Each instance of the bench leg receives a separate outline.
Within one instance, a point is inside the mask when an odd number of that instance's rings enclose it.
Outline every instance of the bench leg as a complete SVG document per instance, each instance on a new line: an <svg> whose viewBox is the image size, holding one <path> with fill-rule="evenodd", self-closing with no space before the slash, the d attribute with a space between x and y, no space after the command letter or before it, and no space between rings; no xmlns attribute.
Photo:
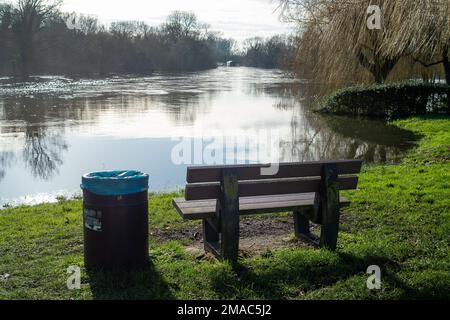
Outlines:
<svg viewBox="0 0 450 320"><path fill-rule="evenodd" d="M331 250L335 250L337 246L340 214L339 201L339 191L337 170L335 164L324 165L322 178L321 199L322 207L322 223L320 241L320 246L325 247Z"/></svg>
<svg viewBox="0 0 450 320"><path fill-rule="evenodd" d="M294 224L295 234L296 238L302 240L307 241L313 244L314 245L319 245L318 238L310 232L310 219L305 213L307 212L303 211L295 211L293 212L294 218Z"/></svg>
<svg viewBox="0 0 450 320"><path fill-rule="evenodd" d="M220 234L221 241L220 249L222 258L229 261L234 262L238 259L239 237L239 208L238 183L237 174L232 170L228 169L224 169L222 175L221 188L223 192L220 199L220 205L221 209L220 218L220 223L221 227Z"/></svg>
<svg viewBox="0 0 450 320"><path fill-rule="evenodd" d="M204 247L205 251L210 252L216 256L220 256L220 250L219 241L220 239L219 234L208 219L203 219L203 237Z"/></svg>
<svg viewBox="0 0 450 320"><path fill-rule="evenodd" d="M308 218L303 215L301 211L294 211L293 215L294 217L294 221L295 235L298 239L302 237L310 234L310 223Z"/></svg>

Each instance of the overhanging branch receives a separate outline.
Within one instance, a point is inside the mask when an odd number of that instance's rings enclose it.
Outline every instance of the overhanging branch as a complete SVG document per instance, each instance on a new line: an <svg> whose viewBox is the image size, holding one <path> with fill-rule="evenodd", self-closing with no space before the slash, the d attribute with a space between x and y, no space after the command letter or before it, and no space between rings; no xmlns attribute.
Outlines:
<svg viewBox="0 0 450 320"><path fill-rule="evenodd" d="M422 61L419 59L413 58L414 61L419 63L423 66L427 68L432 66L440 64L445 62L446 61L442 60L436 62L430 63L426 63Z"/></svg>

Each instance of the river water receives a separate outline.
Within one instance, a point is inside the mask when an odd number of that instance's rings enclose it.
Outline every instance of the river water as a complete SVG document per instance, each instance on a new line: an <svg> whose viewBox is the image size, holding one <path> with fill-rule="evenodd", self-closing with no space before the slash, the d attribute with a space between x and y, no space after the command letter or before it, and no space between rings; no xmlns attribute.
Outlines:
<svg viewBox="0 0 450 320"><path fill-rule="evenodd" d="M412 133L375 121L323 116L312 112L302 88L305 84L278 70L266 70L240 67L179 74L158 74L148 77L114 77L103 79L76 79L61 77L33 77L30 82L18 83L9 78L0 78L0 208L4 206L55 201L58 196L71 196L80 192L79 186L82 174L93 171L117 169L137 169L150 174L150 191L173 191L183 186L187 166L203 164L269 162L276 158L283 162L316 160L361 158L367 163L397 162L413 144L416 138Z"/></svg>

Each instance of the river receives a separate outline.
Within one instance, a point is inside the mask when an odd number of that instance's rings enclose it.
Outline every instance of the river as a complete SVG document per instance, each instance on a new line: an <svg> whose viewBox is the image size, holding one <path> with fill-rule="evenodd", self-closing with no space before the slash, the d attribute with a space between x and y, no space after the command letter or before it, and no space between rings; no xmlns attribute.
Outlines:
<svg viewBox="0 0 450 320"><path fill-rule="evenodd" d="M22 204L32 204L55 201L59 196L70 197L80 192L79 186L82 174L93 171L117 169L135 169L150 173L150 191L164 191L175 190L183 186L187 166L200 164L270 162L260 154L270 155L284 162L335 159L361 158L367 163L389 163L398 161L407 150L412 147L416 138L413 134L382 122L325 116L314 113L302 91L304 84L279 70L266 70L242 67L232 68L222 67L214 70L177 74L157 74L147 77L120 76L103 79L66 78L53 76L33 77L29 82L19 83L10 78L0 78L0 207Z"/></svg>

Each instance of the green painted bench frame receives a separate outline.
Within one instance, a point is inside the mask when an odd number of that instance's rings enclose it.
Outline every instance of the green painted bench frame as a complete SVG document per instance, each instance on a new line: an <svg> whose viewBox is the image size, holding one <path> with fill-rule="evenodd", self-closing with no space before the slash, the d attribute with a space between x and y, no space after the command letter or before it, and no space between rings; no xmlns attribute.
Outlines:
<svg viewBox="0 0 450 320"><path fill-rule="evenodd" d="M296 237L307 240L331 250L336 250L340 215L340 208L350 202L339 195L339 190L349 190L357 188L358 179L356 175L361 171L362 160L341 160L339 161L325 161L279 164L279 169L277 174L270 176L262 175L261 170L269 165L243 165L188 167L187 172L187 184L185 190L185 198L173 199L173 205L185 220L203 219L203 238L205 250L211 252L219 258L234 261L238 259L239 237L239 225L240 215L283 212L293 212L294 218L294 228ZM310 233L310 221L321 225L320 240Z"/></svg>

